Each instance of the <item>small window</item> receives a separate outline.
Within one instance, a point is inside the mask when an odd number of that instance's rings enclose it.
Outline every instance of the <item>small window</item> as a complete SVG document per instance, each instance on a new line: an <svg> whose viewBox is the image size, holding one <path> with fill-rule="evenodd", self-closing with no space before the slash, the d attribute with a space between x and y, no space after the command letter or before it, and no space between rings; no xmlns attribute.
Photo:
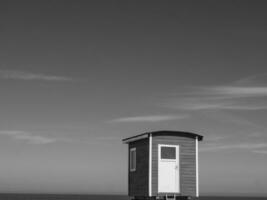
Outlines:
<svg viewBox="0 0 267 200"><path fill-rule="evenodd" d="M130 151L130 171L133 172L131 171L136 171L136 148L131 148Z"/></svg>
<svg viewBox="0 0 267 200"><path fill-rule="evenodd" d="M161 147L161 159L176 159L176 148L174 147L169 147L163 146L165 147Z"/></svg>

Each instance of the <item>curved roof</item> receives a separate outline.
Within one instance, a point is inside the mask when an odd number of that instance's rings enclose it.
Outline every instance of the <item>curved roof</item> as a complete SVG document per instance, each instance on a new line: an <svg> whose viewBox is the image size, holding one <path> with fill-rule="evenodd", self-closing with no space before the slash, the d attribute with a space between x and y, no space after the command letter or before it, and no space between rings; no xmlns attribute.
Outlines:
<svg viewBox="0 0 267 200"><path fill-rule="evenodd" d="M201 135L189 132L179 131L163 130L159 130L161 131L156 131L143 133L141 134L126 138L122 140L125 143L127 143L135 141L146 138L150 135L154 136L157 135L171 135L183 137L196 138L198 138L199 141L201 141L203 140L203 136Z"/></svg>

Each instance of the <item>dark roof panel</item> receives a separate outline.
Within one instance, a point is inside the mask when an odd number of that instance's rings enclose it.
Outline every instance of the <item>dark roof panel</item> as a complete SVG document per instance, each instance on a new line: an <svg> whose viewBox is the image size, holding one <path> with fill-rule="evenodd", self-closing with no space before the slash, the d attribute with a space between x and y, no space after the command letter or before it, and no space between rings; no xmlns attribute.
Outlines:
<svg viewBox="0 0 267 200"><path fill-rule="evenodd" d="M196 138L197 137L199 141L201 141L203 140L203 136L201 135L189 132L179 131L162 130L158 131L156 131L143 133L141 134L126 138L122 140L124 143L128 143L134 141L146 138L147 137L151 134L152 135L172 135L184 137Z"/></svg>

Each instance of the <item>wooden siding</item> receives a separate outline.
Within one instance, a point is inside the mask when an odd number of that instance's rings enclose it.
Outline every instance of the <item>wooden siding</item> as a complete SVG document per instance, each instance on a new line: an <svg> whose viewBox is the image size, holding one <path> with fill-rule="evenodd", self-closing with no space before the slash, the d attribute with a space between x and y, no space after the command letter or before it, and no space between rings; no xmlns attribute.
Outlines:
<svg viewBox="0 0 267 200"><path fill-rule="evenodd" d="M128 187L128 192L129 196L148 196L149 168L149 142L148 138L129 143L129 154L130 152L130 148L136 148L136 171L130 172L129 168L128 170L129 176L128 180L129 182ZM130 163L130 158L129 161Z"/></svg>
<svg viewBox="0 0 267 200"><path fill-rule="evenodd" d="M185 196L189 196L196 197L196 168L195 139L187 137L182 137L171 135L162 135L153 135L152 140L152 196L157 196L158 195L158 144L180 145L180 194L178 195Z"/></svg>

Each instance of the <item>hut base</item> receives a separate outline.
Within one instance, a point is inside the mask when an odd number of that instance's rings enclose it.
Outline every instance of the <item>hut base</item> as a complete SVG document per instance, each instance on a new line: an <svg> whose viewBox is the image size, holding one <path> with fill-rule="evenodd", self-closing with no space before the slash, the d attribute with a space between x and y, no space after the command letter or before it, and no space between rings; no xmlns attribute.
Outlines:
<svg viewBox="0 0 267 200"><path fill-rule="evenodd" d="M154 196L150 197L144 196L135 196L131 199L134 200L196 200L200 199L198 197L184 196Z"/></svg>

